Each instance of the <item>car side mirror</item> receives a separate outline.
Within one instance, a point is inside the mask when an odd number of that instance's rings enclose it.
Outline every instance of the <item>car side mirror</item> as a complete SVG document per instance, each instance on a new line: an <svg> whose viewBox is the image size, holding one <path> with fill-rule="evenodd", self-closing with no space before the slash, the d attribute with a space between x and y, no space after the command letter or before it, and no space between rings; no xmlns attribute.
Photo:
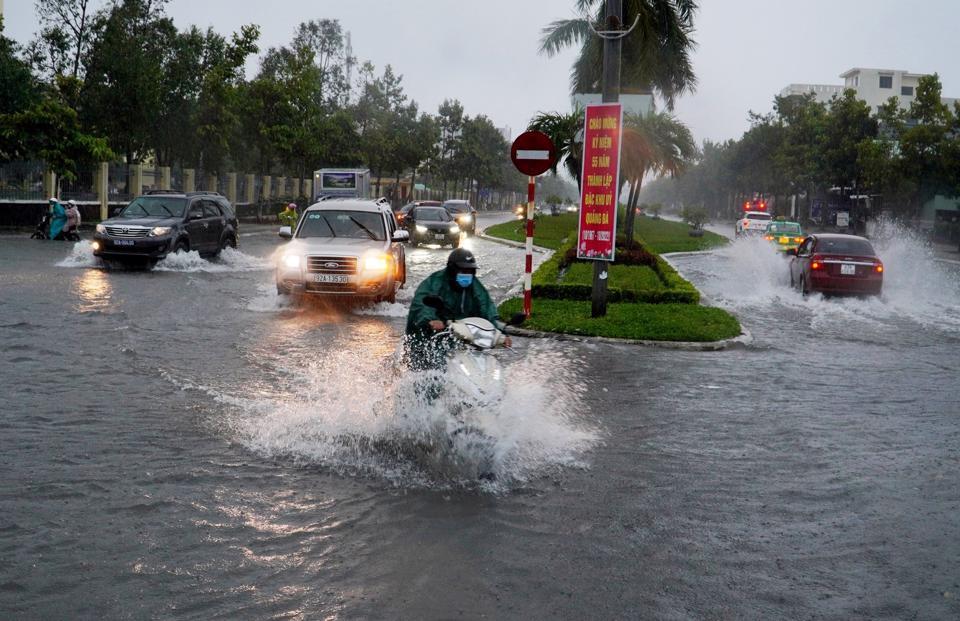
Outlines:
<svg viewBox="0 0 960 621"><path fill-rule="evenodd" d="M393 232L392 241L399 242L408 241L410 237L409 232L405 230L397 230Z"/></svg>
<svg viewBox="0 0 960 621"><path fill-rule="evenodd" d="M527 317L525 313L519 312L511 316L510 320L508 321L508 325L515 326L520 326L526 321Z"/></svg>
<svg viewBox="0 0 960 621"><path fill-rule="evenodd" d="M437 310L444 310L444 304L443 299L438 296L433 295L429 295L424 297L423 304Z"/></svg>
<svg viewBox="0 0 960 621"><path fill-rule="evenodd" d="M286 239L291 239L293 235L292 234L292 230L290 226L282 226L279 230L279 237Z"/></svg>

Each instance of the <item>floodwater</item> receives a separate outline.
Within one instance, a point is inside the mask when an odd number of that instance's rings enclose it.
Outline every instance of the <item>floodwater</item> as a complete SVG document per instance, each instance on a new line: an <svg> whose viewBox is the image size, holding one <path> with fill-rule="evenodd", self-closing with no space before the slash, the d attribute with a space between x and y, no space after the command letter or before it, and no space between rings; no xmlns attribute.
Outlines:
<svg viewBox="0 0 960 621"><path fill-rule="evenodd" d="M957 272L922 253L911 239L891 239L881 253L886 265L885 294L876 301L805 298L789 289L784 263L760 243L744 242L708 255L678 257L672 260L715 303L736 313L755 339L750 347L705 353L517 339L515 352L502 354L506 395L487 431L494 440L496 480L476 480L457 469L470 450L441 463L423 462L405 449L426 439L443 440L444 412L415 398L415 378L395 361L412 286L443 263L448 249L408 249L411 286L392 304L351 310L296 306L274 292L271 258L279 244L271 232L251 227L237 250L212 263L190 254L166 259L152 273L101 270L85 246L0 237L0 432L0 613L7 618L711 618L955 618L960 615L960 437L958 433L960 309ZM482 266L480 277L498 299L517 286L523 251L471 239Z"/></svg>

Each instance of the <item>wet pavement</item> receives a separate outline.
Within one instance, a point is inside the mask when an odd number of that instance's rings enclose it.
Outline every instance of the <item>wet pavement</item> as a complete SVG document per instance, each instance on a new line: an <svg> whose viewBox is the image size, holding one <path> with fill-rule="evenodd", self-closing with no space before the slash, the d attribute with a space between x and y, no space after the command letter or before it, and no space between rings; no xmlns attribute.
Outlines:
<svg viewBox="0 0 960 621"><path fill-rule="evenodd" d="M396 445L438 416L405 397L413 380L395 361L411 286L396 304L349 311L295 306L275 293L270 258L280 243L269 228L247 227L239 250L211 263L192 255L171 257L150 273L100 270L84 246L0 235L0 439L0 613L5 618L294 618L704 618L944 619L960 617L960 387L960 279L952 266L936 262L908 238L891 239L881 251L887 270L884 296L877 300L804 298L789 288L783 262L759 242L739 243L714 253L672 259L712 302L733 311L754 336L753 346L721 352L683 352L615 345L517 339L516 352L505 357L507 396L497 417L498 480L481 483L413 461ZM470 241L482 264L481 277L498 299L517 285L523 251L481 240ZM448 250L407 250L412 285L442 265Z"/></svg>

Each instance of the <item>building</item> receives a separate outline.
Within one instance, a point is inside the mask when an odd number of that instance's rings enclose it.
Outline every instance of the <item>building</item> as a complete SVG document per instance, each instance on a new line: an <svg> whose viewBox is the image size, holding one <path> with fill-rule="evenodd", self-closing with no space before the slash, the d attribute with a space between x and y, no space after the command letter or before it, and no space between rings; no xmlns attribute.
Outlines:
<svg viewBox="0 0 960 621"><path fill-rule="evenodd" d="M841 85L807 84L791 84L782 90L779 95L784 96L813 93L818 102L828 103L834 96L839 96L847 89L853 89L859 99L866 102L874 112L891 97L897 97L903 110L908 108L914 99L920 78L927 74L912 73L905 70L896 70L861 68L853 68L839 75L845 82ZM942 98L945 104L952 106L956 98Z"/></svg>

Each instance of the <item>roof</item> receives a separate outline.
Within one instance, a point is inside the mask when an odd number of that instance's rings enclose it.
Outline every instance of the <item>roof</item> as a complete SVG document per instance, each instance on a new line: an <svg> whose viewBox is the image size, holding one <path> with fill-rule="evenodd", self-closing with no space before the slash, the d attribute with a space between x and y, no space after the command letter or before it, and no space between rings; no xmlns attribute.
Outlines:
<svg viewBox="0 0 960 621"><path fill-rule="evenodd" d="M306 211L349 210L380 213L390 209L389 203L382 199L333 198L329 198L309 206Z"/></svg>

